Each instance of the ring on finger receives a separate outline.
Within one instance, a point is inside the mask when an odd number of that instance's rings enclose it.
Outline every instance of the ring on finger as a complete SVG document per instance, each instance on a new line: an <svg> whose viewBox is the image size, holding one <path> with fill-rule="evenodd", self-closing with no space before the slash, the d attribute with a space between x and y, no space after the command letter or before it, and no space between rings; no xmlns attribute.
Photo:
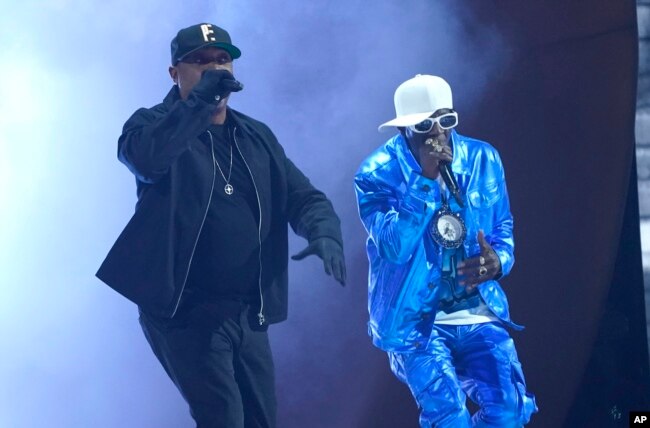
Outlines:
<svg viewBox="0 0 650 428"><path fill-rule="evenodd" d="M440 153L443 151L443 146L441 144L437 143L435 144L433 144L432 147L433 148L435 152Z"/></svg>
<svg viewBox="0 0 650 428"><path fill-rule="evenodd" d="M479 262L481 266L485 265L485 258L482 256L479 257Z"/></svg>
<svg viewBox="0 0 650 428"><path fill-rule="evenodd" d="M487 272L487 268L484 266L480 266L479 271L479 276L485 276Z"/></svg>

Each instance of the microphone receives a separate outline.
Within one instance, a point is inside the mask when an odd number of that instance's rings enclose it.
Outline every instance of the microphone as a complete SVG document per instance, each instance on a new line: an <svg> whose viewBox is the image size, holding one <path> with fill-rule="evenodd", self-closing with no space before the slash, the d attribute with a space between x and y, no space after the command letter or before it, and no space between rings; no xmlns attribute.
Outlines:
<svg viewBox="0 0 650 428"><path fill-rule="evenodd" d="M464 204L459 192L459 188L456 180L451 170L450 163L446 161L439 161L439 171L445 184L452 194L460 207L464 209Z"/></svg>
<svg viewBox="0 0 650 428"><path fill-rule="evenodd" d="M220 82L220 86L225 90L229 92L238 92L242 90L243 90L244 86L242 83L234 79L225 79Z"/></svg>

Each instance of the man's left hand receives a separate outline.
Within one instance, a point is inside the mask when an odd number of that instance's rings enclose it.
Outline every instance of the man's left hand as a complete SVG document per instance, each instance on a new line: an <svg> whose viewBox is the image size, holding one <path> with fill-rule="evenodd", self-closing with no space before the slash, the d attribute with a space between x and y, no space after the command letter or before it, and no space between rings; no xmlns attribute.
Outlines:
<svg viewBox="0 0 650 428"><path fill-rule="evenodd" d="M333 239L328 237L322 237L314 240L304 249L291 257L294 260L301 260L310 255L316 255L323 260L325 272L329 275L333 275L336 280L343 286L345 286L346 270L344 256L342 247Z"/></svg>
<svg viewBox="0 0 650 428"><path fill-rule="evenodd" d="M483 231L479 229L478 236L478 240L481 250L479 256L467 259L458 264L457 273L460 285L465 287L468 294L472 291L481 283L492 279L501 272L501 264L497 254L491 246L486 240Z"/></svg>

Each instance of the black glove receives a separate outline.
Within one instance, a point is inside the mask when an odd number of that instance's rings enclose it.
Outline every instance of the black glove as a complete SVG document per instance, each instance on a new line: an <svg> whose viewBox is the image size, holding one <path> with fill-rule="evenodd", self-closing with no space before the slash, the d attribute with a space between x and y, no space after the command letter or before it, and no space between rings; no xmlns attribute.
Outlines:
<svg viewBox="0 0 650 428"><path fill-rule="evenodd" d="M217 103L231 92L237 92L243 88L235 79L233 75L230 71L223 69L208 69L203 71L200 81L193 87L191 92L198 98L208 103Z"/></svg>
<svg viewBox="0 0 650 428"><path fill-rule="evenodd" d="M301 260L310 255L314 254L318 256L323 260L325 271L328 275L334 275L334 278L343 286L345 286L346 274L346 270L343 250L340 244L332 238L326 237L322 237L314 240L304 249L291 257L294 260Z"/></svg>

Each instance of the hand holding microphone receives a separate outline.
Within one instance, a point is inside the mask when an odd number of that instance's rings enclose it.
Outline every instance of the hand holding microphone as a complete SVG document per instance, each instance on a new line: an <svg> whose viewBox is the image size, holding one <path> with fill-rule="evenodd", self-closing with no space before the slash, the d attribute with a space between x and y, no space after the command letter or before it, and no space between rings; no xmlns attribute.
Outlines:
<svg viewBox="0 0 650 428"><path fill-rule="evenodd" d="M243 90L243 85L238 81L234 77L230 71L223 69L208 69L202 72L200 81L193 87L191 92L198 98L209 103L219 103L221 100L232 92L237 92Z"/></svg>
<svg viewBox="0 0 650 428"><path fill-rule="evenodd" d="M433 137L418 139L419 151L419 161L421 165L423 175L428 178L435 179L438 177L440 163L446 161L451 162L453 158L452 150L442 135L437 138Z"/></svg>
<svg viewBox="0 0 650 428"><path fill-rule="evenodd" d="M445 143L434 138L427 138L422 145L421 152L423 147L430 160L433 165L428 165L431 167L435 167L441 176L445 184L453 196L460 207L464 207L464 203L460 195L459 187L451 169L451 162L453 158L453 154L451 148ZM423 164L423 172L425 172L425 167Z"/></svg>

